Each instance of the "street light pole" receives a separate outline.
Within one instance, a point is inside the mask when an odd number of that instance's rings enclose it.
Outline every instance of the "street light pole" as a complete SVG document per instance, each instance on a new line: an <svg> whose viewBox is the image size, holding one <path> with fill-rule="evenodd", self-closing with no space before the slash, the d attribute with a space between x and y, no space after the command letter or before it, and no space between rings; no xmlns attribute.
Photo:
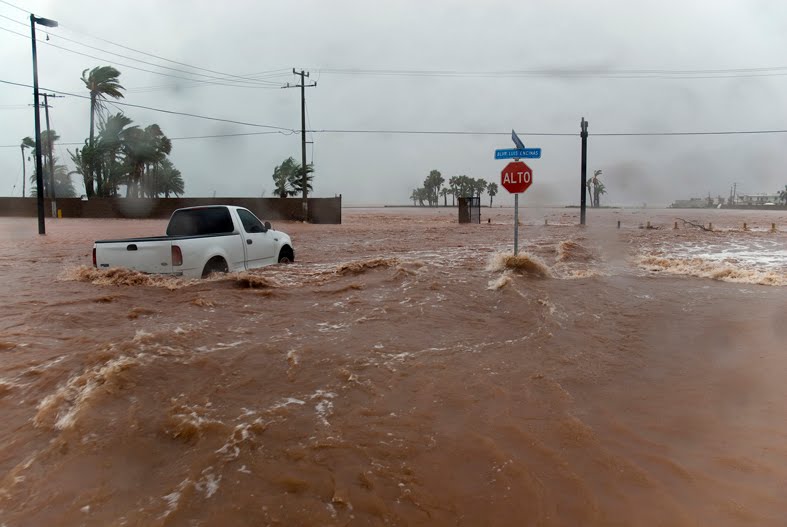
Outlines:
<svg viewBox="0 0 787 527"><path fill-rule="evenodd" d="M30 17L33 66L34 94L35 147L36 155L36 173L38 228L40 236L45 234L44 206L43 177L39 106L39 97L36 42L35 27L37 23L46 27L57 27L58 22L44 18L36 17L31 13Z"/></svg>

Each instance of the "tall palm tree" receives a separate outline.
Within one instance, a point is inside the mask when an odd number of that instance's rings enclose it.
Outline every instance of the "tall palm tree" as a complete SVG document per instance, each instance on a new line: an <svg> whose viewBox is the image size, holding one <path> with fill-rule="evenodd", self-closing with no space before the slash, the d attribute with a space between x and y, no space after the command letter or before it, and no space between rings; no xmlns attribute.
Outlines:
<svg viewBox="0 0 787 527"><path fill-rule="evenodd" d="M96 67L91 70L87 69L83 70L81 79L90 93L90 121L89 144L92 150L94 139L94 134L95 114L103 109L105 100L109 97L116 99L124 97L121 91L125 89L118 81L120 73L117 69L111 66ZM84 175L86 192L88 199L94 195L93 176L93 163L89 162L88 173Z"/></svg>
<svg viewBox="0 0 787 527"><path fill-rule="evenodd" d="M484 179L480 178L474 180L472 184L473 192L475 194L479 197L486 191L488 184Z"/></svg>
<svg viewBox="0 0 787 527"><path fill-rule="evenodd" d="M444 198L444 206L447 207L447 196L450 192L448 187L443 187L440 191L440 196L441 194Z"/></svg>
<svg viewBox="0 0 787 527"><path fill-rule="evenodd" d="M123 166L118 159L119 152L125 139L125 134L132 120L121 112L108 116L104 121L99 123L99 131L96 143L94 145L95 151L95 164L92 165L94 169L96 185L96 194L100 196L109 196L116 192L117 186L121 183L128 171L128 167Z"/></svg>
<svg viewBox="0 0 787 527"><path fill-rule="evenodd" d="M146 167L164 160L171 151L172 145L170 139L165 136L157 124L152 124L143 129L136 126L126 129L122 147L126 156L126 160L131 169L127 186L127 197L140 197L140 184Z"/></svg>
<svg viewBox="0 0 787 527"><path fill-rule="evenodd" d="M487 192L490 197L490 209L492 206L493 197L498 193L498 186L496 183L492 182L488 184Z"/></svg>
<svg viewBox="0 0 787 527"><path fill-rule="evenodd" d="M452 206L456 205L455 201L458 190L458 175L450 177L448 182L452 197Z"/></svg>

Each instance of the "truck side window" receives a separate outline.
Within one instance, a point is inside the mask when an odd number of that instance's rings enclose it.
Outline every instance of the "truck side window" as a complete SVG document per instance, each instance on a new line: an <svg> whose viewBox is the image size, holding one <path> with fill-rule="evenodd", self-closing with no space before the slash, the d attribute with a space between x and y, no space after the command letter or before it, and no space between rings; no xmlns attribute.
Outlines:
<svg viewBox="0 0 787 527"><path fill-rule="evenodd" d="M203 207L205 208L182 209L175 212L171 218L166 232L168 236L189 236L210 235L226 234L234 232L234 225L228 209L225 207Z"/></svg>
<svg viewBox="0 0 787 527"><path fill-rule="evenodd" d="M243 226L244 230L248 233L262 233L266 230L258 218L254 214L247 210L243 209L237 209L237 212Z"/></svg>

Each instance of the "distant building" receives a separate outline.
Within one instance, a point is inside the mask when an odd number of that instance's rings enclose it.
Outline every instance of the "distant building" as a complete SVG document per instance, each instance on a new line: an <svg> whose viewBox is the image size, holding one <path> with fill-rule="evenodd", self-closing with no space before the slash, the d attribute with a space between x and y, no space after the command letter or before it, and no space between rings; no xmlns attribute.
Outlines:
<svg viewBox="0 0 787 527"><path fill-rule="evenodd" d="M708 198L691 198L687 200L677 200L670 205L670 208L709 208Z"/></svg>
<svg viewBox="0 0 787 527"><path fill-rule="evenodd" d="M735 205L755 206L760 205L775 205L781 201L777 194L738 194L735 198Z"/></svg>

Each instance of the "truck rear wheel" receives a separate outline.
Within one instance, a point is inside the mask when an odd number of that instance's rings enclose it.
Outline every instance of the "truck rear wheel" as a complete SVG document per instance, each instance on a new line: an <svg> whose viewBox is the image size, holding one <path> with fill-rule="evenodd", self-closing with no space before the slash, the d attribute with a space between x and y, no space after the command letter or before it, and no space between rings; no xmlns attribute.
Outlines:
<svg viewBox="0 0 787 527"><path fill-rule="evenodd" d="M203 270L202 274L202 278L206 278L213 273L228 273L228 266L225 260L221 256L217 256L210 259L206 264Z"/></svg>
<svg viewBox="0 0 787 527"><path fill-rule="evenodd" d="M278 263L286 264L294 262L294 253L292 249L288 246L284 246L280 251L278 259Z"/></svg>

